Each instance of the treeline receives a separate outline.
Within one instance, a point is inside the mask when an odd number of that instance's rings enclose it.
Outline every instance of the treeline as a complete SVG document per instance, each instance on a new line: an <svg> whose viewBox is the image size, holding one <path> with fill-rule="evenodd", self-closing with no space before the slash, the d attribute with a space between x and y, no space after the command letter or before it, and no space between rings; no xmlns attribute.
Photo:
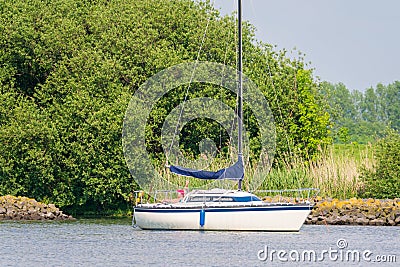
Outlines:
<svg viewBox="0 0 400 267"><path fill-rule="evenodd" d="M333 84L326 82L321 83L321 91L324 95L329 105L328 111L331 116L332 124L332 134L335 143L347 143L354 142L362 144L373 143L387 134L390 128L400 133L400 80L387 85L378 84L375 88L368 88L363 92L355 90L351 92L343 83Z"/></svg>
<svg viewBox="0 0 400 267"><path fill-rule="evenodd" d="M10 194L32 197L40 201L55 203L66 211L99 210L128 207L131 194L137 187L126 166L122 150L121 137L124 114L131 96L149 77L170 66L196 60L205 28L207 30L199 60L217 62L236 67L235 17L222 17L208 3L186 0L169 1L149 0L138 1L134 0L64 0L46 1L6 0L0 7L0 143L0 195ZM329 114L318 85L301 58L294 60L287 58L284 51L276 51L269 45L255 42L253 26L244 24L244 71L257 85L268 101L275 119L277 138L276 164L294 153L304 157L312 156L318 149L331 143ZM153 111L147 125L146 146L156 160L162 158L161 127L170 110L184 100L185 90L179 87L167 98L163 98ZM226 134L208 130L213 122L204 120L183 130L181 147L194 156L200 140L206 137L221 145L220 151L230 144ZM188 97L208 96L220 100L234 108L236 95L207 86L192 86ZM246 109L247 130L252 134L250 144L257 151L257 125L252 119L252 114Z"/></svg>

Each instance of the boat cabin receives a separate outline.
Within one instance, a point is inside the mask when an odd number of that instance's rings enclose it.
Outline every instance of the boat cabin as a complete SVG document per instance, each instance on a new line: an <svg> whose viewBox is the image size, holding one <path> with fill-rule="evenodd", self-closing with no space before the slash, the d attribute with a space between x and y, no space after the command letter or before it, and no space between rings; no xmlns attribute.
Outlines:
<svg viewBox="0 0 400 267"><path fill-rule="evenodd" d="M181 202L188 203L202 202L200 203L208 202L255 202L261 202L262 200L253 194L248 192L228 190L212 189L214 190L195 190L189 193L183 198Z"/></svg>

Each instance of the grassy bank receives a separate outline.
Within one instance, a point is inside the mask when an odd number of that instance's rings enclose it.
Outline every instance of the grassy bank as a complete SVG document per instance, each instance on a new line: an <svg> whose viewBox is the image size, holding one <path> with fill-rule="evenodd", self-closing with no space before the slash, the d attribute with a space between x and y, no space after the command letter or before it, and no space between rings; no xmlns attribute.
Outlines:
<svg viewBox="0 0 400 267"><path fill-rule="evenodd" d="M360 178L360 173L362 168L372 168L374 160L372 145L348 144L350 145L332 145L323 151L321 150L319 155L316 159L309 161L305 161L297 158L289 160L285 165L274 169L267 175L263 185L263 189L292 188L312 187L321 189L320 194L323 197L328 197L344 199L356 197L363 184Z"/></svg>
<svg viewBox="0 0 400 267"><path fill-rule="evenodd" d="M269 173L261 174L264 181L259 189L263 190L282 189L311 188L319 188L321 197L326 198L349 199L354 197L358 197L359 190L363 187L363 183L360 177L360 172L362 168L372 168L374 161L374 155L371 145L347 144L349 145L333 145L322 151L317 158L311 161L305 161L298 158L292 158L280 166L272 169ZM133 203L126 203L122 205L105 206L100 208L94 204L77 207L61 207L65 212L75 217L103 217L120 218L132 215L132 207ZM184 185L187 177L178 177L162 169L160 174L174 184ZM191 178L189 188L195 188L202 187L210 181L197 181ZM216 169L226 167L229 163L222 161L216 161L211 168ZM248 170L247 176L251 178L252 172ZM211 184L215 187L219 184ZM158 188L156 185L152 188Z"/></svg>

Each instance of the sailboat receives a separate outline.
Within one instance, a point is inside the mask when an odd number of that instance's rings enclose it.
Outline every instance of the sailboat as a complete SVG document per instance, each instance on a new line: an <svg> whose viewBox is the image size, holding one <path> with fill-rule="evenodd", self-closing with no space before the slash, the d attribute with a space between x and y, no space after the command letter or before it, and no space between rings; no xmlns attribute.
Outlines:
<svg viewBox="0 0 400 267"><path fill-rule="evenodd" d="M142 229L175 230L201 230L234 231L299 231L314 205L309 202L299 203L286 202L267 203L253 193L242 190L242 182L245 178L243 158L243 129L242 120L243 116L242 89L242 10L241 0L238 0L238 93L238 154L237 161L229 167L215 171L198 170L172 165L168 165L169 170L174 174L202 179L213 180L227 179L237 181L237 190L229 190L216 188L209 190L192 190L177 202L173 203L164 201L153 203L144 203L143 194L139 192L135 199L138 199L134 208L134 213L133 217L134 225Z"/></svg>

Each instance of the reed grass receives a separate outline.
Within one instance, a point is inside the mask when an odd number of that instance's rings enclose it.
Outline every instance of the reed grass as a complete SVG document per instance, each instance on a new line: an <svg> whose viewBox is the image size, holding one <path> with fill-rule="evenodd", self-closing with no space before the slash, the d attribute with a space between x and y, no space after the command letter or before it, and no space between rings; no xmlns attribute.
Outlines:
<svg viewBox="0 0 400 267"><path fill-rule="evenodd" d="M250 168L246 168L246 179L243 184L245 190L252 191L257 189L264 190L296 189L301 188L318 188L322 197L345 199L353 197L357 197L359 189L363 186L360 176L360 172L362 168L373 169L374 158L372 145L348 144L346 145L332 145L324 149L320 149L316 158L312 160L305 160L299 157L286 157L284 163L272 168L269 172L255 174L254 170ZM231 189L237 188L237 182L227 180L219 181L205 181L192 178L182 177L172 174L165 169L160 169L159 173L172 187L163 189L176 189L176 185L184 185L186 180L190 179L190 188L212 188L217 187ZM216 170L230 166L227 160L215 159L207 169ZM256 175L261 176L262 184L257 184L257 188L251 187L247 179L253 179Z"/></svg>
<svg viewBox="0 0 400 267"><path fill-rule="evenodd" d="M350 144L348 145L333 145L323 150L321 149L319 154L314 160L306 161L300 158L296 157L286 160L286 165L275 168L267 175L262 187L265 189L288 188L304 188L311 187L320 189L320 195L323 197L328 197L345 199L357 196L359 190L362 186L362 182L359 178L361 168L371 169L374 163L373 150L371 145L366 145Z"/></svg>

